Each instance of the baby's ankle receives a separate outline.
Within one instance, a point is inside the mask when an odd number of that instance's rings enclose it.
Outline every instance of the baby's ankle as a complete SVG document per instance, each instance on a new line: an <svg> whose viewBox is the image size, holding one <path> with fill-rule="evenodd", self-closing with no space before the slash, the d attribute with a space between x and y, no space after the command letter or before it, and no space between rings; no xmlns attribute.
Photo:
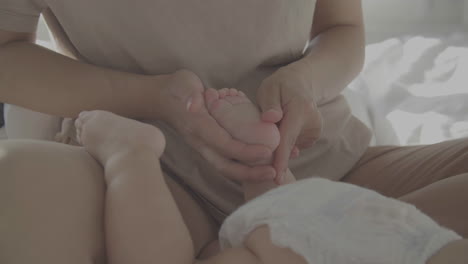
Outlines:
<svg viewBox="0 0 468 264"><path fill-rule="evenodd" d="M123 175L132 175L133 178L135 176L130 173L125 172L133 170L137 167L141 166L142 162L145 162L145 164L154 164L159 162L158 157L151 148L131 148L115 153L103 164L100 164L103 166L105 174L105 180L107 184L111 184L111 183L116 181L116 179Z"/></svg>

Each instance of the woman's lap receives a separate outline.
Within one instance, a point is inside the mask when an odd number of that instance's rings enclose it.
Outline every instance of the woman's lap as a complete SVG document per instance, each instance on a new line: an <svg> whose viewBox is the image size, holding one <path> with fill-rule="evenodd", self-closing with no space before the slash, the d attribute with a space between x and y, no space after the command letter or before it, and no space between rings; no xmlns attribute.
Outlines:
<svg viewBox="0 0 468 264"><path fill-rule="evenodd" d="M403 196L438 181L461 174L468 173L468 138L444 142L432 145L414 146L384 146L370 147L360 160L342 180L342 181L354 184L374 190L386 196L396 198Z"/></svg>
<svg viewBox="0 0 468 264"><path fill-rule="evenodd" d="M102 167L86 152L81 148L55 143L39 141L9 141L0 141L0 263L49 263L103 263L105 254L103 224L103 217L105 186ZM166 181L176 201L196 243L195 247L199 250L217 236L217 227L195 199L176 182L167 177Z"/></svg>
<svg viewBox="0 0 468 264"><path fill-rule="evenodd" d="M413 204L440 224L454 230L464 237L468 237L468 213L464 206L468 201L468 139L461 139L425 146L409 146L401 147L391 146L371 147L349 173L344 177L342 181L354 184L374 190L386 196L400 199L409 203Z"/></svg>
<svg viewBox="0 0 468 264"><path fill-rule="evenodd" d="M75 263L98 263L104 261L103 207L105 186L100 165L81 148L54 143L35 141L0 141L0 218L4 229L0 227L0 263L26 263L33 259L36 263L41 264L40 257L44 257L43 263L60 262ZM380 147L370 148L360 161L348 174L343 181L373 189L387 196L399 198L416 205L429 215L450 227L455 224L451 215L461 215L459 206L451 206L455 203L460 206L468 200L468 194L459 196L447 191L451 185L459 187L454 191L459 193L468 188L468 174L460 175L468 172L468 140L459 140L428 146L404 147ZM216 236L217 227L199 203L181 186L170 178L165 178L170 188L199 249ZM458 218L461 226L468 217L467 213ZM446 209L437 211L437 207Z"/></svg>
<svg viewBox="0 0 468 264"><path fill-rule="evenodd" d="M414 205L441 225L449 228L455 231L464 238L468 238L468 208L466 205L468 201L468 173L466 173L444 179L401 197L399 199Z"/></svg>

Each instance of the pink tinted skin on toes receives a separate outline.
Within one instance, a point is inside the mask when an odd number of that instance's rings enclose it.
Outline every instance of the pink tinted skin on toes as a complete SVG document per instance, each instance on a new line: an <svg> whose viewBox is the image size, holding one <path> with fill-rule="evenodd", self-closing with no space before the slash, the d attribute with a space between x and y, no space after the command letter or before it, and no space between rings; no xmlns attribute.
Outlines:
<svg viewBox="0 0 468 264"><path fill-rule="evenodd" d="M250 167L246 163L255 163L271 156L272 152L268 147L256 144L246 144L240 140L235 139L222 127L218 123L210 114L205 103L207 97L210 101L211 96L220 97L216 90L213 94L208 89L204 92L192 91L189 97L185 97L186 101L184 105L189 115L184 123L180 123L188 129L181 129L182 135L185 139L192 147L196 148L206 161L214 165L224 168L220 173L228 178L240 181L247 180L258 181L265 178L270 179L276 177L276 171L271 165ZM224 91L225 97L230 91L226 89Z"/></svg>
<svg viewBox="0 0 468 264"><path fill-rule="evenodd" d="M209 112L214 119L235 138L249 144L257 144L266 146L274 151L279 144L279 131L274 122L265 122L261 117L259 109L248 99L244 93L234 89L225 88L218 91L209 88L205 93L205 101ZM271 158L260 163L261 164L267 164L271 163ZM252 165L259 165L257 164L249 164Z"/></svg>

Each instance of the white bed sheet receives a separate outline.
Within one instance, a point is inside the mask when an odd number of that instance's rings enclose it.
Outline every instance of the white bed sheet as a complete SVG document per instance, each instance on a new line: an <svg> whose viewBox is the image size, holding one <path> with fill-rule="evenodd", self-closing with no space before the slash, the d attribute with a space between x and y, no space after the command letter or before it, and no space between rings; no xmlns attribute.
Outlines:
<svg viewBox="0 0 468 264"><path fill-rule="evenodd" d="M393 38L374 44L368 45L366 49L366 61L364 69L360 75L345 91L354 113L359 118L371 128L374 133L372 145L405 145L428 144L468 136L468 33L452 33L437 37L428 37L418 36Z"/></svg>

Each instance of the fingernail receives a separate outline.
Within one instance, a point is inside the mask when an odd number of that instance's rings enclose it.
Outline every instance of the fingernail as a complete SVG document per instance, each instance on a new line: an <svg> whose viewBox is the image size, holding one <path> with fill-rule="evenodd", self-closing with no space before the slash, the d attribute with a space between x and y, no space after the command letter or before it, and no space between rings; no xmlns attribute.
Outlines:
<svg viewBox="0 0 468 264"><path fill-rule="evenodd" d="M275 172L272 168L272 170L268 170L263 173L260 177L261 180L274 180L276 176L276 170Z"/></svg>
<svg viewBox="0 0 468 264"><path fill-rule="evenodd" d="M264 180L274 180L275 178L275 174L271 172L264 174L263 177Z"/></svg>
<svg viewBox="0 0 468 264"><path fill-rule="evenodd" d="M263 160L266 159L270 158L272 155L272 150L267 147L264 147L262 151L262 152L259 153L259 158Z"/></svg>
<svg viewBox="0 0 468 264"><path fill-rule="evenodd" d="M275 109L270 109L266 112L272 112L280 114L279 113L281 112Z"/></svg>
<svg viewBox="0 0 468 264"><path fill-rule="evenodd" d="M190 106L191 108L193 98L189 98L188 103L187 101L186 109L189 110L190 110Z"/></svg>

